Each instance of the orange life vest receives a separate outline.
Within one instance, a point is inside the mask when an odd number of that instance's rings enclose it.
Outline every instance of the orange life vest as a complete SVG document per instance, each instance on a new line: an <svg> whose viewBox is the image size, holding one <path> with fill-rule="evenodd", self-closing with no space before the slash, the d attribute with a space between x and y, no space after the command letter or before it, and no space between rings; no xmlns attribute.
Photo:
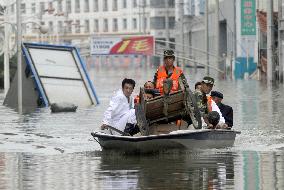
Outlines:
<svg viewBox="0 0 284 190"><path fill-rule="evenodd" d="M135 104L139 104L140 102L140 98L138 94L136 97L135 95L134 102Z"/></svg>
<svg viewBox="0 0 284 190"><path fill-rule="evenodd" d="M212 101L213 101L211 96L207 96L207 102L208 108L208 112L211 112L212 110Z"/></svg>
<svg viewBox="0 0 284 190"><path fill-rule="evenodd" d="M165 66L160 66L157 71L158 75L157 73L156 90L157 88L160 92L162 96L163 93L163 81L168 77ZM178 91L178 85L179 87L178 79L181 74L182 74L182 70L178 67L174 67L173 73L172 74L170 78L173 80L173 85L171 91L172 92Z"/></svg>

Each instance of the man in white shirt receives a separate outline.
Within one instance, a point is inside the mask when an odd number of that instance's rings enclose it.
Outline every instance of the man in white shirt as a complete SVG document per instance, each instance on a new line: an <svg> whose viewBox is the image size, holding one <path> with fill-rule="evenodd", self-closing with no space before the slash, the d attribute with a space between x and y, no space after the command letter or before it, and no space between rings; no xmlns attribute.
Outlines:
<svg viewBox="0 0 284 190"><path fill-rule="evenodd" d="M134 100L132 96L131 95L133 91L135 86L135 82L133 79L129 79L125 78L122 82L122 89L118 90L112 98L111 98L109 106L105 112L101 128L102 130L107 129L109 129L110 134L119 134L119 133L115 131L110 129L108 126L110 126L122 132L124 132L127 123L128 124L132 124L133 126L137 123L135 113L134 104Z"/></svg>

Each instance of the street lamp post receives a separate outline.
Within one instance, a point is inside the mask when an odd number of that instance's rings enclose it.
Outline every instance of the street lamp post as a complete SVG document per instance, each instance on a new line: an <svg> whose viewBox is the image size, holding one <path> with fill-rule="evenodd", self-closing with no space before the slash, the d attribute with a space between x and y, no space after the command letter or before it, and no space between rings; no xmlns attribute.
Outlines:
<svg viewBox="0 0 284 190"><path fill-rule="evenodd" d="M17 0L16 3L16 17L17 25L17 46L17 64L18 82L18 91L17 89L18 95L18 110L19 114L22 114L22 52L21 48L22 42L22 37L21 14L20 4L21 6L21 0Z"/></svg>
<svg viewBox="0 0 284 190"><path fill-rule="evenodd" d="M208 30L208 23L209 25L208 20L208 1L206 0L205 3L205 19L204 17L205 21L205 43L206 59L206 75L209 75L210 74L209 65L209 53L208 55L209 49L209 40L208 33L209 35Z"/></svg>

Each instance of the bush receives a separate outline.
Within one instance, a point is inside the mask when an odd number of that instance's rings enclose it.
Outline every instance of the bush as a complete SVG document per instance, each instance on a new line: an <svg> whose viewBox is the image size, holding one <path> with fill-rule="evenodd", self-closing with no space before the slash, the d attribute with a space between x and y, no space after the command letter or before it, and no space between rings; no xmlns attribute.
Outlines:
<svg viewBox="0 0 284 190"><path fill-rule="evenodd" d="M10 80L11 82L15 74L17 67L17 58L16 54L11 58L10 59L10 66L9 64L10 68ZM4 55L1 55L0 58L0 88L4 88Z"/></svg>

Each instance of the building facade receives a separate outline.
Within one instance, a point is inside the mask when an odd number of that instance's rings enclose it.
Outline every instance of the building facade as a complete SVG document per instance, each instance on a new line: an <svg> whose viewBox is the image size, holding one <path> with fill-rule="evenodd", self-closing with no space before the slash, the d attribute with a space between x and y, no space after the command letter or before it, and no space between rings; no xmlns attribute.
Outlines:
<svg viewBox="0 0 284 190"><path fill-rule="evenodd" d="M90 37L94 35L99 36L121 35L125 36L132 35L153 35L160 39L174 41L175 13L175 0L52 0L22 0L21 6L23 22L28 24L23 24L23 35L26 41L37 41L53 43L81 43L88 42ZM16 5L12 3L8 6L10 21L15 23ZM50 29L47 34L39 34L36 24L30 22L36 22L46 26Z"/></svg>

